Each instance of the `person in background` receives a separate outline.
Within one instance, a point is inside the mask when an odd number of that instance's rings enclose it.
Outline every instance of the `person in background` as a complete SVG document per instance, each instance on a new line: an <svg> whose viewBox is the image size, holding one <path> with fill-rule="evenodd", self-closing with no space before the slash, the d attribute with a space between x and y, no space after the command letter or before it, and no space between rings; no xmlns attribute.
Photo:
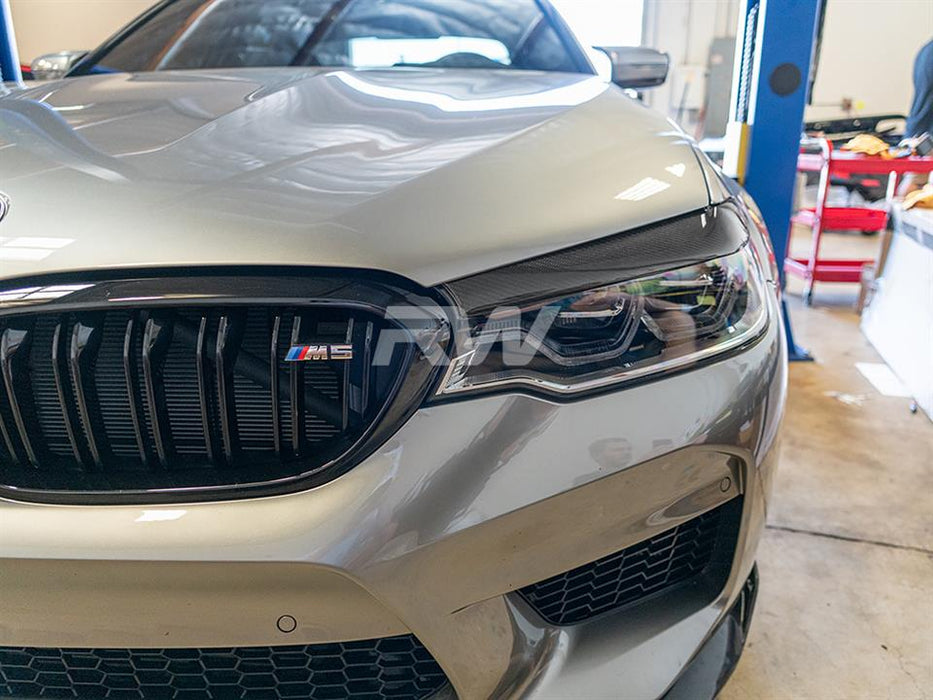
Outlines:
<svg viewBox="0 0 933 700"><path fill-rule="evenodd" d="M913 75L915 94L908 118L905 133L905 137L915 137L927 133L933 134L933 39L921 48L914 62ZM905 195L922 188L929 181L929 174L909 174L903 178L899 191L900 194Z"/></svg>
<svg viewBox="0 0 933 700"><path fill-rule="evenodd" d="M909 113L905 136L914 137L927 133L933 134L933 39L919 51L914 64L913 77L915 92L914 99Z"/></svg>

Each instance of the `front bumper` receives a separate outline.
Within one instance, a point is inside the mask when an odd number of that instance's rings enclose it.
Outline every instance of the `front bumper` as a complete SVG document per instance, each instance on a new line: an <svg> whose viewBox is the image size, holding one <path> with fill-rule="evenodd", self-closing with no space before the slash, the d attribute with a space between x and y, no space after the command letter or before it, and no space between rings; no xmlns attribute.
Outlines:
<svg viewBox="0 0 933 700"><path fill-rule="evenodd" d="M756 566L729 612L721 620L665 696L663 700L690 700L703 697L715 697L724 686L733 673L744 648L751 623L757 599L759 580Z"/></svg>
<svg viewBox="0 0 933 700"><path fill-rule="evenodd" d="M584 401L556 404L525 396L497 396L423 409L368 460L337 480L308 492L239 502L149 507L48 506L0 501L0 646L83 648L170 648L297 645L415 634L439 662L459 698L662 697L736 602L752 570L774 466L786 381L785 352L776 322L765 337L746 352L694 371ZM742 524L728 582L713 600L685 593L569 627L548 626L513 591L610 554L686 521L742 495ZM286 614L298 621L295 631L283 632L276 623Z"/></svg>

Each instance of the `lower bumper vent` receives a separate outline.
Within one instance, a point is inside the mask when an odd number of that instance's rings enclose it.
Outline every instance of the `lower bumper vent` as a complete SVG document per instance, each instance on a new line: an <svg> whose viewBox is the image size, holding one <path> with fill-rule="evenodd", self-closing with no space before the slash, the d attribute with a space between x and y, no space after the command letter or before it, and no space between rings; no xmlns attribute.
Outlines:
<svg viewBox="0 0 933 700"><path fill-rule="evenodd" d="M175 700L203 700L300 698L314 700L420 700L431 696L447 684L446 676L429 652L412 635L378 640L305 646L222 649L132 650L77 650L0 647L0 697L41 698Z"/></svg>
<svg viewBox="0 0 933 700"><path fill-rule="evenodd" d="M518 593L548 622L555 625L573 625L622 608L692 581L708 583L718 590L724 585L734 554L741 514L741 498L736 500L626 549L547 580L521 589Z"/></svg>

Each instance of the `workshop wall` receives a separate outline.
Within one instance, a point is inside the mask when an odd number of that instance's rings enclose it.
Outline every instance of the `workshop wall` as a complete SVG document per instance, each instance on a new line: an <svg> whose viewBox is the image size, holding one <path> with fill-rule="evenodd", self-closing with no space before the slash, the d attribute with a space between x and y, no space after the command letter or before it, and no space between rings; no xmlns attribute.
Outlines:
<svg viewBox="0 0 933 700"><path fill-rule="evenodd" d="M842 102L850 100L856 112L862 114L907 113L913 95L912 70L917 51L927 42L933 39L933 3L928 0L886 0L882 3L865 0L829 0L818 75L813 96L813 104L807 111L807 119L822 119L847 116Z"/></svg>
<svg viewBox="0 0 933 700"><path fill-rule="evenodd" d="M675 120L691 134L699 138L705 135L721 136L724 132L707 134L704 127L708 87L721 94L719 98L727 108L731 86L731 69L728 73L725 87L708 84L711 49L716 38L734 38L740 9L740 0L646 0L644 19L644 45L670 53L672 64L670 77L667 83L646 93L646 102Z"/></svg>
<svg viewBox="0 0 933 700"><path fill-rule="evenodd" d="M94 48L121 27L152 4L154 0L11 0L11 8L21 61L28 64L39 55L64 50L77 50Z"/></svg>
<svg viewBox="0 0 933 700"><path fill-rule="evenodd" d="M933 3L928 0L828 0L819 72L814 91L814 105L807 109L807 119L844 117L848 103L854 112L864 114L905 113L909 108L913 93L912 68L914 57L922 45L933 38ZM708 87L717 96L725 92L715 81L709 84L711 48L715 39L735 38L740 0L646 0L644 44L671 53L673 67L669 84L648 93L647 102L679 122L691 135L722 135L704 131L704 123L709 106L706 101Z"/></svg>

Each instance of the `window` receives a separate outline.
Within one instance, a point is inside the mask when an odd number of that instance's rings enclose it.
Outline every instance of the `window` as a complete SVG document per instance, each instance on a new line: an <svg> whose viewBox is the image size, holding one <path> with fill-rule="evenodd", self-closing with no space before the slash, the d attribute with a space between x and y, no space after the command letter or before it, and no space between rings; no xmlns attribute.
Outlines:
<svg viewBox="0 0 933 700"><path fill-rule="evenodd" d="M80 64L73 73L173 70L281 66L336 66L359 67L432 66L443 67L516 69L576 72L589 69L574 43L565 43L536 0L174 0L103 53L94 53L88 63Z"/></svg>

